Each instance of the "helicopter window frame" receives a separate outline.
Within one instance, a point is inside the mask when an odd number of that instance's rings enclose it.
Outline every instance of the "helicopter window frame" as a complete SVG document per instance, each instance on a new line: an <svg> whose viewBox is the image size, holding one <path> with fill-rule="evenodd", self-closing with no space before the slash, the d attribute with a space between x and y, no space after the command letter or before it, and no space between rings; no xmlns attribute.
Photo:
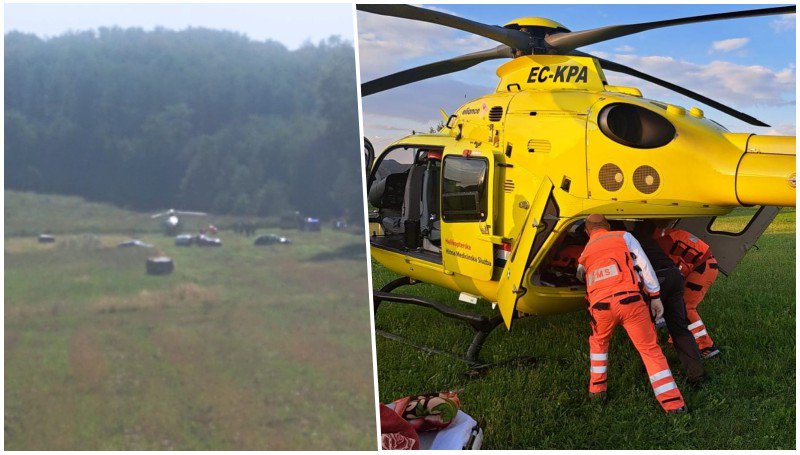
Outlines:
<svg viewBox="0 0 800 455"><path fill-rule="evenodd" d="M760 206L747 222L744 227L737 232L733 231L729 231L713 228L716 221L725 217L727 215L719 216L715 216L711 217L706 227L706 231L711 234L724 235L730 237L738 237L744 235L751 227L758 217L767 206Z"/></svg>
<svg viewBox="0 0 800 455"><path fill-rule="evenodd" d="M596 121L598 128L608 138L624 146L637 149L652 149L664 147L673 141L677 136L677 129L673 123L661 114L638 104L619 102L614 102L604 106L599 110ZM638 123L627 121L633 119L632 115L636 116ZM619 117L613 116L615 111L620 112ZM623 110L634 111L636 112L627 112Z"/></svg>
<svg viewBox="0 0 800 455"><path fill-rule="evenodd" d="M485 157L477 156L447 155L442 159L440 185L440 216L442 221L449 223L476 222L482 222L487 220L488 216L488 197L487 192L489 173L489 160ZM483 172L477 190L469 191L454 191L446 192L445 188L447 164L454 161L459 161L464 162L468 161L481 162L483 165ZM476 210L461 210L448 208L446 201L450 198L451 200L456 197L464 197L467 196L473 196L476 202Z"/></svg>
<svg viewBox="0 0 800 455"><path fill-rule="evenodd" d="M390 153L396 150L401 149L407 150L412 149L417 149L411 152L413 155L413 162L408 166L412 166L418 162L420 150L434 151L443 152L443 146L436 146L421 144L402 144L400 145L396 145L383 150L381 154L377 156L371 169L367 181L367 195L370 188L376 179L377 171L384 160Z"/></svg>

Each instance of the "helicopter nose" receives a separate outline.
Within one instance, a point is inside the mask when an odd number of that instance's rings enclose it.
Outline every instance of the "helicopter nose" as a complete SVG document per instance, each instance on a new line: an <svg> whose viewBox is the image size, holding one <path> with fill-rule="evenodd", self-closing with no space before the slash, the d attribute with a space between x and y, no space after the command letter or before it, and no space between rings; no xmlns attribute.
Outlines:
<svg viewBox="0 0 800 455"><path fill-rule="evenodd" d="M792 207L796 207L796 136L768 136L754 135L747 142L746 148L737 168L735 188L738 201L742 205L762 205Z"/></svg>

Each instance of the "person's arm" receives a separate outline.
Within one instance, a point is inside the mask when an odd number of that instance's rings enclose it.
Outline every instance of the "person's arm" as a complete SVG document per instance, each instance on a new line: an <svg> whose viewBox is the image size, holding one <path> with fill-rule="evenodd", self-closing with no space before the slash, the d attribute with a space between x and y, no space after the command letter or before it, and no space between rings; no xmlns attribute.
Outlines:
<svg viewBox="0 0 800 455"><path fill-rule="evenodd" d="M653 317L656 321L662 318L664 311L663 305L660 299L660 287L658 279L648 258L641 247L640 243L634 238L632 234L626 232L623 237L629 250L634 255L634 264L639 268L646 292L648 293L650 301L650 311Z"/></svg>
<svg viewBox="0 0 800 455"><path fill-rule="evenodd" d="M629 250L634 255L634 264L639 268L645 289L651 299L655 299L660 298L660 287L658 279L649 260L638 241L632 234L626 232L623 237Z"/></svg>

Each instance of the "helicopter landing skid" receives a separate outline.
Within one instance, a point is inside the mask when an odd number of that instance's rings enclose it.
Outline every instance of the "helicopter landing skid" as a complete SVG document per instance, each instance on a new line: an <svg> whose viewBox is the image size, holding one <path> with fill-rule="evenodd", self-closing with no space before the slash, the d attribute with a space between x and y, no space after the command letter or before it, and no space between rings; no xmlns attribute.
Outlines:
<svg viewBox="0 0 800 455"><path fill-rule="evenodd" d="M473 312L456 309L441 303L415 296L400 294L395 294L391 292L402 286L413 285L419 283L407 277L402 277L392 281L373 293L374 312L377 313L380 304L385 301L389 302L409 304L433 309L447 317L459 320L468 324L476 332L464 356L427 345L418 344L405 337L380 329L376 329L376 334L388 339L400 342L426 352L448 356L464 363L470 368L466 375L476 376L486 371L492 367L513 363L519 365L535 363L534 357L521 357L493 363L487 363L480 360L480 352L486 339L502 322L501 316L489 317Z"/></svg>

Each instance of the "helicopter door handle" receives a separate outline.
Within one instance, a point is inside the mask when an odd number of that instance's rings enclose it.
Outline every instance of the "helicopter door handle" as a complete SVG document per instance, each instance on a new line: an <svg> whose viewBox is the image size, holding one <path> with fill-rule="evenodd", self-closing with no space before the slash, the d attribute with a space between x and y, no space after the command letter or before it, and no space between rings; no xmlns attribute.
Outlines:
<svg viewBox="0 0 800 455"><path fill-rule="evenodd" d="M528 290L524 287L520 287L519 289L515 287L513 287L511 292L516 295L519 296L523 296L527 291Z"/></svg>
<svg viewBox="0 0 800 455"><path fill-rule="evenodd" d="M529 201L523 200L517 205L522 209L527 210L530 206L528 202Z"/></svg>

